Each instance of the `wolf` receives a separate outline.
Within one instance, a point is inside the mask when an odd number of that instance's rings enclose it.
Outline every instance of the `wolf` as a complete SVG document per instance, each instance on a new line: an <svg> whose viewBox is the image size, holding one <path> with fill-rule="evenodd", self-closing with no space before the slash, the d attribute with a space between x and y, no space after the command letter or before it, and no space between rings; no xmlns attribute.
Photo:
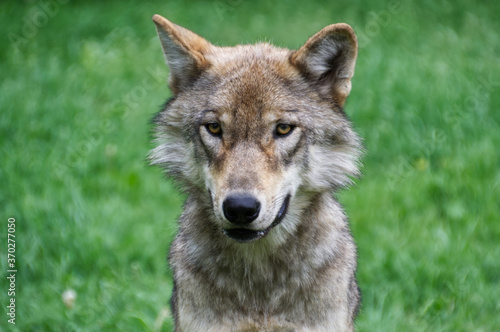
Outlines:
<svg viewBox="0 0 500 332"><path fill-rule="evenodd" d="M225 47L216 46L194 33L169 21L157 14L153 18L170 73L168 81L172 96L153 119L154 146L149 155L151 164L160 166L187 196L178 224L179 229L169 251L169 262L173 272L174 284L171 305L176 332L283 331L352 331L360 302L360 292L356 279L357 253L346 215L332 193L351 184L358 175L362 144L342 108L350 92L358 49L356 35L349 25L341 23L327 26L310 38L298 50L290 50L263 43Z"/></svg>

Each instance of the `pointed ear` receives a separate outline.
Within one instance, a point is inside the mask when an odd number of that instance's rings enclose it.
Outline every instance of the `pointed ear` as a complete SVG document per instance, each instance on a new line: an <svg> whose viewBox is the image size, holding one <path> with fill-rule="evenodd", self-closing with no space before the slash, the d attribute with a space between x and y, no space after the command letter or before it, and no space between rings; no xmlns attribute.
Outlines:
<svg viewBox="0 0 500 332"><path fill-rule="evenodd" d="M298 50L291 55L291 59L292 64L299 68L303 75L319 87L320 92L328 97L333 99L338 105L343 106L348 95L351 89L351 78L353 77L355 64L357 56L357 41L356 36L352 28L348 24L340 23L327 26L313 36Z"/></svg>
<svg viewBox="0 0 500 332"><path fill-rule="evenodd" d="M166 60L167 64L170 68L169 83L170 88L173 94L176 95L196 80L203 70L209 67L209 63L204 55L209 52L213 46L203 38L190 31L171 22L159 15L154 15L153 18Z"/></svg>

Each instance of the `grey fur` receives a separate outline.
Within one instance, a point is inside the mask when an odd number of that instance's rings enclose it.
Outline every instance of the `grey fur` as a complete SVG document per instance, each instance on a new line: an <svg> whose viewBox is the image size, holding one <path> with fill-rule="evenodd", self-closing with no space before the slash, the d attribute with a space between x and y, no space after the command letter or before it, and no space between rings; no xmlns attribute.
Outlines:
<svg viewBox="0 0 500 332"><path fill-rule="evenodd" d="M177 332L216 331L352 331L359 306L360 293L356 281L356 248L349 230L347 218L332 192L350 184L352 177L359 175L358 164L361 148L360 141L341 108L349 92L357 51L356 40L351 28L344 24L328 26L314 36L299 51L291 51L264 44L230 47L215 47L198 36L156 15L155 19L169 64L169 51L173 46L175 72L171 73L170 83L175 95L155 118L155 146L150 155L151 164L163 167L188 195L179 224L179 231L170 250L169 260L174 273L175 289L172 300ZM228 237L223 231L232 227L221 211L221 203L226 196L235 193L251 193L262 202L262 211L257 220L247 227L252 230L266 229L268 235L248 243L240 243ZM271 225L288 194L292 196L284 219L276 226ZM274 129L278 123L291 123L295 127L289 136L277 137ZM209 133L204 125L212 122L220 123L223 135L219 137ZM188 76L182 77L181 63L189 64Z"/></svg>

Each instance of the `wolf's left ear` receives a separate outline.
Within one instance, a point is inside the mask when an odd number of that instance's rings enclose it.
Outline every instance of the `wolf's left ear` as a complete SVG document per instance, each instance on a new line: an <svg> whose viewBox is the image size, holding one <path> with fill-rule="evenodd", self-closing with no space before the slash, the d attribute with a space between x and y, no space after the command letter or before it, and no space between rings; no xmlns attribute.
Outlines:
<svg viewBox="0 0 500 332"><path fill-rule="evenodd" d="M292 53L290 60L303 73L305 77L312 81L320 90L324 94L331 97L339 106L343 106L348 95L351 89L351 79L354 73L355 64L357 56L357 39L353 30L348 24L342 23L327 26L313 36L298 50Z"/></svg>
<svg viewBox="0 0 500 332"><path fill-rule="evenodd" d="M172 93L176 95L196 80L203 70L209 66L209 62L205 59L205 54L208 53L213 46L203 38L188 30L171 22L159 15L154 15L153 18L167 63L170 69L169 84Z"/></svg>

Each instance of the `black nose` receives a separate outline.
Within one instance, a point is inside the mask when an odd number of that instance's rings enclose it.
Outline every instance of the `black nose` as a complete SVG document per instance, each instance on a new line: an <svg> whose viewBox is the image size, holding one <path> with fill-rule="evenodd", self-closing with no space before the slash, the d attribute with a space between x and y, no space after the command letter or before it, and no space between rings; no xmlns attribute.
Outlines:
<svg viewBox="0 0 500 332"><path fill-rule="evenodd" d="M223 205L223 211L226 218L232 223L237 225L241 225L248 224L255 220L258 216L260 211L260 203L253 197L249 195L233 195L235 196L230 196L224 200Z"/></svg>

